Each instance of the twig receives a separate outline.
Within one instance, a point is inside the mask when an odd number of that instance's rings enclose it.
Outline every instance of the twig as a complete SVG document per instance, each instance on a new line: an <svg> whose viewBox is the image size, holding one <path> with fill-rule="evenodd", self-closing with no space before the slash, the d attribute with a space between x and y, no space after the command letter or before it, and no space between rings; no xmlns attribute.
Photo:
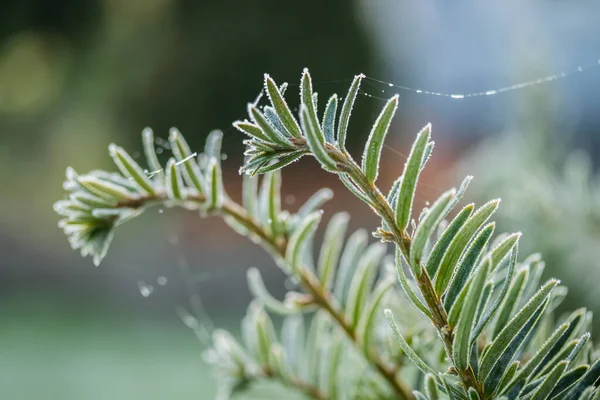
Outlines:
<svg viewBox="0 0 600 400"><path fill-rule="evenodd" d="M405 231L401 231L397 226L391 206L376 185L370 184L361 169L349 155L341 152L333 146L327 146L328 154L338 162L338 167L352 178L372 203L374 212L385 221L391 230L393 241L400 250L406 260L410 260L411 236ZM447 312L435 290L425 268L421 268L421 274L416 277L419 289L432 316L431 320L442 339L446 353L453 365L452 345L454 338L454 334L448 322ZM470 367L466 370L457 370L465 388L473 387L478 393L481 399L486 399L483 389L477 380L474 371Z"/></svg>
<svg viewBox="0 0 600 400"><path fill-rule="evenodd" d="M414 397L408 387L401 379L398 374L398 367L389 365L374 351L364 351L358 342L356 330L348 320L330 291L323 286L309 268L300 266L295 270L299 271L301 284L314 298L315 302L323 308L337 323L370 363L374 366L376 370L392 387L400 399L413 399ZM226 198L219 209L209 210L212 214L232 217L252 234L260 239L260 244L269 252L282 259L284 258L288 243L287 238L282 236L274 237L261 226L257 221L250 217L243 207L230 199ZM167 198L167 193L158 192L154 195L120 202L116 207L141 208L167 201L174 202ZM205 196L197 194L188 194L186 200L182 200L180 205L186 208L193 208L204 209L199 205L205 202Z"/></svg>

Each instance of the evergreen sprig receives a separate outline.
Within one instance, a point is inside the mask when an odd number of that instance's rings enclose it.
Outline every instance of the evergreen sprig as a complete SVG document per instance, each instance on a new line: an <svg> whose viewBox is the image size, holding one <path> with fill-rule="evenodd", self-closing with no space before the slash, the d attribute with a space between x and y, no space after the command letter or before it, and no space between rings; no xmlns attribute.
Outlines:
<svg viewBox="0 0 600 400"><path fill-rule="evenodd" d="M299 289L278 300L268 292L257 269L248 270L248 282L255 299L242 322L243 343L221 329L214 332L212 348L206 353L206 360L215 366L221 379L221 395L226 397L246 389L256 379L274 379L315 399L380 398L425 399L599 399L600 362L588 337L591 313L580 309L556 324L553 311L567 293L555 279L539 285L544 262L536 255L518 261L519 232L491 239L496 225L488 221L500 204L496 199L476 209L472 203L454 212L472 177L467 177L459 189L450 189L417 215L413 206L419 176L433 150L430 124L418 133L402 174L385 196L376 184L382 146L397 107L397 96L389 100L372 127L360 166L344 148L350 117L362 76L355 77L338 115L338 97L332 95L320 117L310 75L306 69L301 77L299 117L294 116L284 97L286 84L279 86L266 74L264 90L271 104L261 106L258 101L248 105L248 119L233 124L248 136L244 172L242 205L228 198L222 180L220 154L221 132L210 133L204 152L197 158L176 129L169 136L174 157L162 168L154 151L152 132L146 130L143 136L149 174L121 148L111 144L109 151L120 173L96 171L81 175L68 168L65 189L69 196L54 205L63 218L60 223L72 246L99 263L105 255L116 227L152 205L181 206L208 215L220 215L233 229L261 244L273 257L279 267L299 282ZM370 206L383 222L373 236L394 244L396 257L387 257L384 243L368 244L365 232L361 229L344 241L349 216L343 212L331 218L314 264L311 244L322 217L320 205L331 197L329 189L320 190L296 212L281 210L281 168L306 155L312 155L325 170L337 174L350 191ZM285 316L281 334L277 334L267 311ZM304 331L304 314L310 314L309 329Z"/></svg>

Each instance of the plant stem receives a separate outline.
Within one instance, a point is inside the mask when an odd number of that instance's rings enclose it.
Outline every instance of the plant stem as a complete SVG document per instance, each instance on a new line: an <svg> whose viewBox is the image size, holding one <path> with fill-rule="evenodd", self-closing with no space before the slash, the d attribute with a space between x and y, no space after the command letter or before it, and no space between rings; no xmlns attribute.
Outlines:
<svg viewBox="0 0 600 400"><path fill-rule="evenodd" d="M332 296L330 292L325 289L311 271L305 268L300 268L303 285L313 296L317 304L321 305L337 322L351 340L360 348L355 328L347 321L344 313L340 311L336 301ZM413 397L405 383L397 377L398 367L391 367L381 360L376 352L372 351L363 351L366 358L373 363L378 372L390 383L401 399L412 399Z"/></svg>
<svg viewBox="0 0 600 400"><path fill-rule="evenodd" d="M397 366L391 366L380 358L379 354L374 351L365 351L360 344L355 328L347 319L338 303L330 291L322 285L318 279L310 269L299 265L297 269L302 286L314 299L337 323L359 350L363 352L364 356L375 368L380 375L388 382L400 399L411 400L415 398L406 384L399 378ZM283 236L274 237L249 215L243 207L229 198L225 198L221 208L212 210L204 210L233 218L252 234L259 238L263 248L280 260L284 259L288 243L287 238ZM159 192L152 196L142 197L132 201L124 201L118 204L117 207L140 208L163 202L168 200L166 193ZM194 208L203 209L199 206L205 202L205 196L198 194L189 194L186 199L178 203L186 208Z"/></svg>
<svg viewBox="0 0 600 400"><path fill-rule="evenodd" d="M343 172L348 174L357 185L365 194L372 203L373 208L377 215L381 217L390 228L394 243L397 245L406 260L410 260L411 236L405 231L401 231L396 224L394 213L388 201L374 184L370 184L361 169L351 157L332 147L328 152L338 163ZM447 313L441 300L434 289L431 279L428 275L426 269L421 267L421 273L416 278L419 289L431 313L431 320L442 340L447 355L452 364L455 365L452 353L452 347L454 336L452 328L449 324ZM471 367L466 370L456 369L465 388L473 387L478 393L481 399L486 399L483 389L478 381Z"/></svg>
<svg viewBox="0 0 600 400"><path fill-rule="evenodd" d="M287 377L274 371L269 368L265 367L263 371L264 376L270 378L277 380L282 384L289 387L293 388L299 391L316 400L326 400L330 398L319 389L319 388L296 377Z"/></svg>
<svg viewBox="0 0 600 400"><path fill-rule="evenodd" d="M341 310L337 302L329 290L323 286L309 268L303 267L295 268L299 272L301 282L303 286L314 298L315 302L328 312L331 316L339 325L351 340L351 341L359 346L355 328L351 324ZM232 201L224 202L222 210L224 214L234 217L237 221L244 221L248 224L245 226L262 239L269 247L277 252L280 257L284 257L287 246L287 240L278 240L270 236L260 225L255 222L248 216L243 208ZM365 356L369 361L373 363L378 372L389 382L401 399L411 399L413 397L406 385L397 378L397 368L391 368L374 352L365 352Z"/></svg>

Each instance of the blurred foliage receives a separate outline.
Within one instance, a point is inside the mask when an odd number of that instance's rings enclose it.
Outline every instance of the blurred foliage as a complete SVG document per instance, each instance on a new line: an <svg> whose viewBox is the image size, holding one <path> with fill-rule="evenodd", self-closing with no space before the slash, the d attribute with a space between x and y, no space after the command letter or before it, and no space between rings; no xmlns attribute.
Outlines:
<svg viewBox="0 0 600 400"><path fill-rule="evenodd" d="M499 210L498 222L501 230L521 229L528 239L521 243L525 252L541 252L546 262L546 276L554 276L562 280L571 290L564 305L569 308L585 306L595 310L600 308L600 293L595 283L600 277L600 176L595 175L589 155L582 149L571 151L572 145L569 135L558 128L560 121L556 121L554 110L561 106L545 87L540 87L530 93L527 104L520 104L520 114L512 128L504 134L490 137L479 144L462 160L458 175L462 175L466 171L477 171L472 187L475 200L486 199L497 194L503 198L503 205ZM595 328L600 326L596 319Z"/></svg>
<svg viewBox="0 0 600 400"><path fill-rule="evenodd" d="M149 125L159 132L165 132L175 124L183 131L195 132L200 124L206 127L222 127L241 115L239 109L260 87L247 78L269 70L282 80L297 80L297 70L307 65L325 77L350 79L358 71L371 71L371 57L365 36L357 23L352 4L344 1L283 3L271 0L260 2L260 7L253 2L206 2L163 0L106 0L81 2L67 1L51 2L5 2L0 6L2 54L0 61L0 78L5 83L0 90L0 108L4 128L19 126L26 115L30 124L38 126L72 111L74 107L97 111L99 106L110 114L122 132L136 132ZM192 145L204 143L202 139L190 135ZM35 130L29 130L29 135L40 134ZM2 129L2 135L7 135L10 129Z"/></svg>

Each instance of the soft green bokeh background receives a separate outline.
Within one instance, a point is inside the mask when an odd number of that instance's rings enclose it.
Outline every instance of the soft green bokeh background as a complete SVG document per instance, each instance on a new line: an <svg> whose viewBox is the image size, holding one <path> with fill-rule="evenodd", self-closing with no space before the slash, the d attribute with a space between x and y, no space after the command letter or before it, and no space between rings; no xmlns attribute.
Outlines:
<svg viewBox="0 0 600 400"><path fill-rule="evenodd" d="M0 178L4 183L0 193L0 399L160 399L171 398L208 399L214 396L215 384L201 357L204 346L174 312L178 306L193 311L188 298L199 294L215 324L236 330L250 298L245 282L245 270L251 262L271 272L268 281L281 294L283 277L264 253L234 235L220 221L201 221L197 216L178 211L154 212L124 228L117 236L118 245L99 269L72 252L57 226L51 203L62 196L61 184L67 164L83 171L95 168L112 168L105 148L115 140L139 156L139 135L144 126L151 126L159 137L167 137L169 127L177 126L196 150L202 146L207 133L214 128L225 129L225 151L233 155L227 164L234 194L239 190L236 171L241 161L241 136L231 128L231 122L243 116L246 102L253 100L261 88L263 72L270 72L280 81L296 81L305 65L324 80L347 79L362 71L369 73L375 68L370 43L352 2L342 0L297 2L214 2L173 0L5 1L0 6ZM274 388L260 387L253 391L255 398L264 398ZM140 294L142 287L153 288L148 299ZM303 188L296 194L304 200L309 189Z"/></svg>

